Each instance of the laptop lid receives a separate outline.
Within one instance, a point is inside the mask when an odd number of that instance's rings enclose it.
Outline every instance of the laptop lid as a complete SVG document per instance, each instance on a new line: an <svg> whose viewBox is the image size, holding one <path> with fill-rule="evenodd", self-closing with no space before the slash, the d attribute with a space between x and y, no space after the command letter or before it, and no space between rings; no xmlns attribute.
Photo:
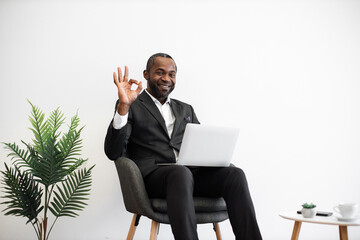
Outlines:
<svg viewBox="0 0 360 240"><path fill-rule="evenodd" d="M197 124L190 124L189 122L186 126L182 143L178 158L177 164L188 166L215 166L220 167L225 166L229 166L231 161L238 137L239 133L239 129L237 128L213 126L209 126Z"/></svg>

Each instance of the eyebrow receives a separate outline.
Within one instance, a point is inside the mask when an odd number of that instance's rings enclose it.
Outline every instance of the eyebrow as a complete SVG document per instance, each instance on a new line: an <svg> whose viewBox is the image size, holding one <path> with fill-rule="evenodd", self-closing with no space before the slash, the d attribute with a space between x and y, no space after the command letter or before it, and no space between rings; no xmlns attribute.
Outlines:
<svg viewBox="0 0 360 240"><path fill-rule="evenodd" d="M156 69L154 70L156 71L160 70L165 72L167 71L163 68L160 67ZM175 73L178 71L174 70L169 71Z"/></svg>

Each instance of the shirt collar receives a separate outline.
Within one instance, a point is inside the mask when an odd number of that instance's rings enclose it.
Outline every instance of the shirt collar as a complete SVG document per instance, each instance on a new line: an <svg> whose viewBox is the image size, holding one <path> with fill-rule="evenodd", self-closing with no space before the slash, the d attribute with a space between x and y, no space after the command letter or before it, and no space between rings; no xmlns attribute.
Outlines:
<svg viewBox="0 0 360 240"><path fill-rule="evenodd" d="M155 104L159 104L162 105L159 101L148 92L146 88L145 91L151 98L155 103ZM170 104L170 98L168 97L165 102L164 104Z"/></svg>

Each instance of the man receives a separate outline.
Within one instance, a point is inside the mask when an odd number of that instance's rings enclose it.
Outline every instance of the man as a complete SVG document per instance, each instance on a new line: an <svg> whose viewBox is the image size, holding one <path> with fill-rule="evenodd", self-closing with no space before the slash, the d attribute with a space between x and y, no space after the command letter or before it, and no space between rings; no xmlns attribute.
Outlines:
<svg viewBox="0 0 360 240"><path fill-rule="evenodd" d="M105 141L105 151L108 158L114 160L121 156L130 157L138 166L143 176L145 185L150 198L166 198L168 207L168 213L173 234L176 240L198 240L196 226L195 212L193 202L193 196L213 197L223 197L226 201L230 222L237 240L255 240L262 239L256 219L254 209L248 188L246 178L242 170L235 167L209 167L189 168L184 166L174 165L161 166L161 163L175 163L181 145L186 123L199 123L192 106L168 97L173 90L176 83L177 66L171 56L160 52L150 57L143 73L144 77L147 81L147 89L140 93L142 89L142 83L128 77L129 73L127 66L123 76L120 68L113 74L114 82L118 89L119 100L117 101L115 115L108 129ZM138 86L135 90L131 87L134 85Z"/></svg>

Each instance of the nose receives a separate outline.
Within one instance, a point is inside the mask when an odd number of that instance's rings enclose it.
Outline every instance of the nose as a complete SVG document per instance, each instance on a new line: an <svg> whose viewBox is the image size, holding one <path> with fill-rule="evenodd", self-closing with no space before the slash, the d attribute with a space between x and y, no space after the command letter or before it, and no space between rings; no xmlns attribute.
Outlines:
<svg viewBox="0 0 360 240"><path fill-rule="evenodd" d="M167 82L170 81L170 78L168 74L164 74L162 77L162 80Z"/></svg>

